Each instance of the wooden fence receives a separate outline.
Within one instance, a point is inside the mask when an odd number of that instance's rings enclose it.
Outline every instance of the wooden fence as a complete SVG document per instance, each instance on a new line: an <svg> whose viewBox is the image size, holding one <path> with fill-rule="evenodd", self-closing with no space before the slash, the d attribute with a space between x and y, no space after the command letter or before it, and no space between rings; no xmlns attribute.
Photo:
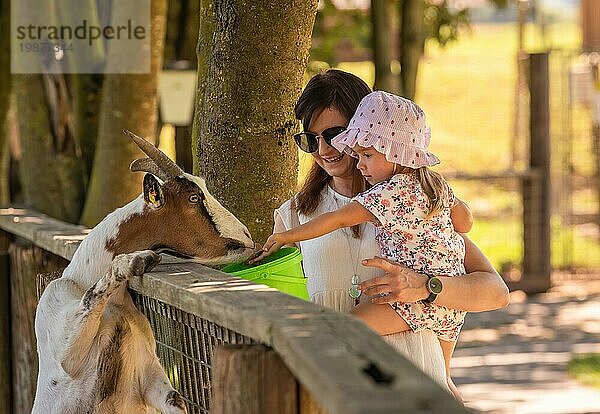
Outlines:
<svg viewBox="0 0 600 414"><path fill-rule="evenodd" d="M170 379L187 401L190 412L237 413L466 413L467 410L364 325L351 317L188 261L168 257L150 273L130 281L130 289L136 305L149 317L157 342L157 352ZM0 209L0 333L3 338L0 342L0 414L29 412L33 403L37 366L37 357L33 327L36 302L36 277L41 287L66 266L86 232L84 228L64 223L25 209Z"/></svg>

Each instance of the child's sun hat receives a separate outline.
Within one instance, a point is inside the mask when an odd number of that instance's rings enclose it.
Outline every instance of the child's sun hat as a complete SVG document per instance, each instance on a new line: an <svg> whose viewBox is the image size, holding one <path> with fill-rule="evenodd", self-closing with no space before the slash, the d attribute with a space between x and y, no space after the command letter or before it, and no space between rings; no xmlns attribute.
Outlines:
<svg viewBox="0 0 600 414"><path fill-rule="evenodd" d="M346 130L333 138L330 144L340 151L356 157L356 153L351 149L356 145L363 147L372 147L379 152L385 155L388 161L407 167L416 168L438 164L440 160L433 154L427 150L430 142L430 128L426 126L425 113L418 105L409 100L384 91L375 91L364 97L360 103Z"/></svg>

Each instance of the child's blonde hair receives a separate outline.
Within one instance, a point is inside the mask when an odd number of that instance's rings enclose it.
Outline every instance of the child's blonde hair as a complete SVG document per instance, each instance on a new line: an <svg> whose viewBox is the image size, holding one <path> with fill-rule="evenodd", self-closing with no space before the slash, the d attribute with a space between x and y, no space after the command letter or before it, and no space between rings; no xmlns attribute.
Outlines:
<svg viewBox="0 0 600 414"><path fill-rule="evenodd" d="M425 166L415 169L407 167L400 167L399 173L414 173L426 196L429 202L429 210L425 218L426 221L443 211L443 209L449 207L449 197L448 184L441 174L432 170Z"/></svg>

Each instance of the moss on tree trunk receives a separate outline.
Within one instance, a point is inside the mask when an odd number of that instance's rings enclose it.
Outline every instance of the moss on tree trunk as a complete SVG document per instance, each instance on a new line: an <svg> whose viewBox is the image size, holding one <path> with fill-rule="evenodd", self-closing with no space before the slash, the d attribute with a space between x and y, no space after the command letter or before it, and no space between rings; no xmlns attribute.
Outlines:
<svg viewBox="0 0 600 414"><path fill-rule="evenodd" d="M149 74L119 74L105 75L100 112L97 141L91 178L81 223L87 226L94 226L108 213L128 202L140 193L142 174L133 174L128 170L131 160L143 156L136 145L123 136L122 129L129 129L141 136L154 139L157 131L157 90L158 74L162 64L166 11L166 0L151 0L151 57ZM112 15L131 15L132 11L126 2L114 2ZM118 63L121 59L134 59L134 57L113 54L109 51L107 65Z"/></svg>
<svg viewBox="0 0 600 414"><path fill-rule="evenodd" d="M272 231L273 209L293 193L297 178L297 150L290 135L299 128L293 114L293 108L301 90L303 75L307 61L311 35L317 4L317 0L299 0L268 2L233 0L204 0L201 4L200 38L198 45L199 76L194 127L194 134L199 172L206 178L212 193L248 226L255 239L262 240Z"/></svg>

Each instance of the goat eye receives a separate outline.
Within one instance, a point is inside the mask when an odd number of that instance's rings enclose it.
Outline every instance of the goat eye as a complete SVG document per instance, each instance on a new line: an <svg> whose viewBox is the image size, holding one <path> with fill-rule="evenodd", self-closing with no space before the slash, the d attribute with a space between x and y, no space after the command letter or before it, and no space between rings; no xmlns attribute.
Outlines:
<svg viewBox="0 0 600 414"><path fill-rule="evenodd" d="M200 198L198 194L192 194L189 196L189 200L190 202L195 204L199 202L200 200Z"/></svg>

